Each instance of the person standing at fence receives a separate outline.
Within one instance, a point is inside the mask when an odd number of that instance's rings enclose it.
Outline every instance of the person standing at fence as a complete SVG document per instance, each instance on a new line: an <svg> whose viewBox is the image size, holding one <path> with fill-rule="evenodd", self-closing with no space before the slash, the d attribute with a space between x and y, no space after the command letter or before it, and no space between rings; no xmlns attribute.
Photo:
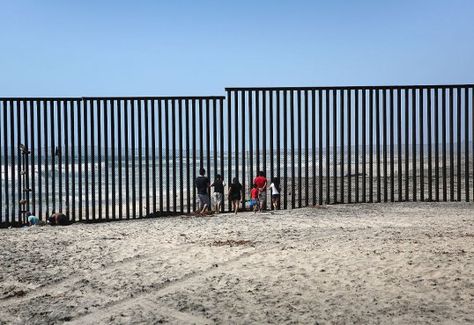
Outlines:
<svg viewBox="0 0 474 325"><path fill-rule="evenodd" d="M214 203L214 209L217 214L220 211L223 204L224 193L224 189L225 183L224 183L221 175L217 173L215 181L211 185L211 187L214 187L213 197L212 198Z"/></svg>
<svg viewBox="0 0 474 325"><path fill-rule="evenodd" d="M229 189L228 195L229 199L232 203L235 214L237 214L239 206L241 202L242 198L242 192L243 188L241 184L239 182L237 178L234 178L232 184L230 184Z"/></svg>
<svg viewBox="0 0 474 325"><path fill-rule="evenodd" d="M274 177L269 187L269 188L271 191L271 197L273 209L275 209L275 210L279 207L280 197L280 183L278 178Z"/></svg>
<svg viewBox="0 0 474 325"><path fill-rule="evenodd" d="M259 194L259 211L261 211L266 208L265 207L266 202L266 198L267 180L263 171L259 171L253 182L257 187Z"/></svg>
<svg viewBox="0 0 474 325"><path fill-rule="evenodd" d="M208 189L209 191L210 183L209 178L205 176L206 172L204 168L201 168L199 172L199 176L196 178L195 183L198 193L198 197L200 205L200 208L199 213L202 214L210 207L210 201L209 194Z"/></svg>
<svg viewBox="0 0 474 325"><path fill-rule="evenodd" d="M250 192L250 203L249 207L255 212L257 211L258 207L258 199L259 193L256 185L254 183Z"/></svg>

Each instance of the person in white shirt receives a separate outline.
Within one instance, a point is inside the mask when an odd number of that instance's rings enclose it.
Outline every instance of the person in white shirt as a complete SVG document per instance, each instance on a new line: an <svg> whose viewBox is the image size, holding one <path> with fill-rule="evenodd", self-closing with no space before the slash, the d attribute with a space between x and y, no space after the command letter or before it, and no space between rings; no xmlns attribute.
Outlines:
<svg viewBox="0 0 474 325"><path fill-rule="evenodd" d="M279 179L277 178L273 178L271 183L269 187L270 190L271 188L271 197L272 201L273 209L275 209L279 208L280 204L280 186Z"/></svg>

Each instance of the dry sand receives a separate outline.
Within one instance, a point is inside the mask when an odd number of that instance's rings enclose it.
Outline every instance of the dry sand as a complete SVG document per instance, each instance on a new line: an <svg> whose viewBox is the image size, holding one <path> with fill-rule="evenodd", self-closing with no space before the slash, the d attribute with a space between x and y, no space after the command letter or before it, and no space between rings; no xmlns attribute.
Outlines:
<svg viewBox="0 0 474 325"><path fill-rule="evenodd" d="M77 224L67 227L37 227L0 230L0 324L26 324L55 323L90 324L94 323L115 324L170 323L184 324L233 323L405 323L474 323L474 204L460 203L395 203L343 205L256 214L242 213L236 216L228 214L210 217L179 217L96 224Z"/></svg>

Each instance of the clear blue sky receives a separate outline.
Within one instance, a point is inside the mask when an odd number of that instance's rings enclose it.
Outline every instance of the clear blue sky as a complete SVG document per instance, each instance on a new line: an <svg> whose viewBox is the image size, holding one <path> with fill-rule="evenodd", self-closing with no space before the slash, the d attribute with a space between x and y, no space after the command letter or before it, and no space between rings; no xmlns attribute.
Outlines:
<svg viewBox="0 0 474 325"><path fill-rule="evenodd" d="M383 1L378 0L342 1L217 1L122 1L0 0L0 96L77 96L112 95L222 95L226 86L297 86L462 83L474 83L474 0L415 0Z"/></svg>

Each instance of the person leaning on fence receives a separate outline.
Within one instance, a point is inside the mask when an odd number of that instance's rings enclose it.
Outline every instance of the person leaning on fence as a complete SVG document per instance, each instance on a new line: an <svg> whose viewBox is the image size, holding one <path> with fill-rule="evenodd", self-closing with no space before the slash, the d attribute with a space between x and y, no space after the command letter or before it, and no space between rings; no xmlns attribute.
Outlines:
<svg viewBox="0 0 474 325"><path fill-rule="evenodd" d="M259 211L261 211L264 209L266 201L266 196L267 180L263 171L259 171L253 182L257 187L259 194Z"/></svg>
<svg viewBox="0 0 474 325"><path fill-rule="evenodd" d="M217 173L215 181L210 186L214 188L213 196L212 199L213 199L214 209L217 214L220 211L223 204L224 194L224 189L225 183L224 183L221 175Z"/></svg>
<svg viewBox="0 0 474 325"><path fill-rule="evenodd" d="M241 184L239 182L237 178L234 178L232 184L229 185L229 189L228 196L229 199L232 203L235 214L237 214L239 206L241 202L242 198L242 192L243 188Z"/></svg>
<svg viewBox="0 0 474 325"><path fill-rule="evenodd" d="M253 184L250 193L250 201L249 208L256 212L258 208L258 200L259 192L256 184Z"/></svg>
<svg viewBox="0 0 474 325"><path fill-rule="evenodd" d="M280 183L278 178L274 177L272 180L272 182L269 187L269 188L271 191L271 196L273 209L275 209L275 210L279 207L280 199Z"/></svg>
<svg viewBox="0 0 474 325"><path fill-rule="evenodd" d="M210 201L208 192L210 185L209 177L208 179L205 175L206 172L204 168L201 168L199 172L200 176L197 177L195 181L195 185L197 189L198 193L198 196L200 204L200 208L199 213L202 214L210 207Z"/></svg>

